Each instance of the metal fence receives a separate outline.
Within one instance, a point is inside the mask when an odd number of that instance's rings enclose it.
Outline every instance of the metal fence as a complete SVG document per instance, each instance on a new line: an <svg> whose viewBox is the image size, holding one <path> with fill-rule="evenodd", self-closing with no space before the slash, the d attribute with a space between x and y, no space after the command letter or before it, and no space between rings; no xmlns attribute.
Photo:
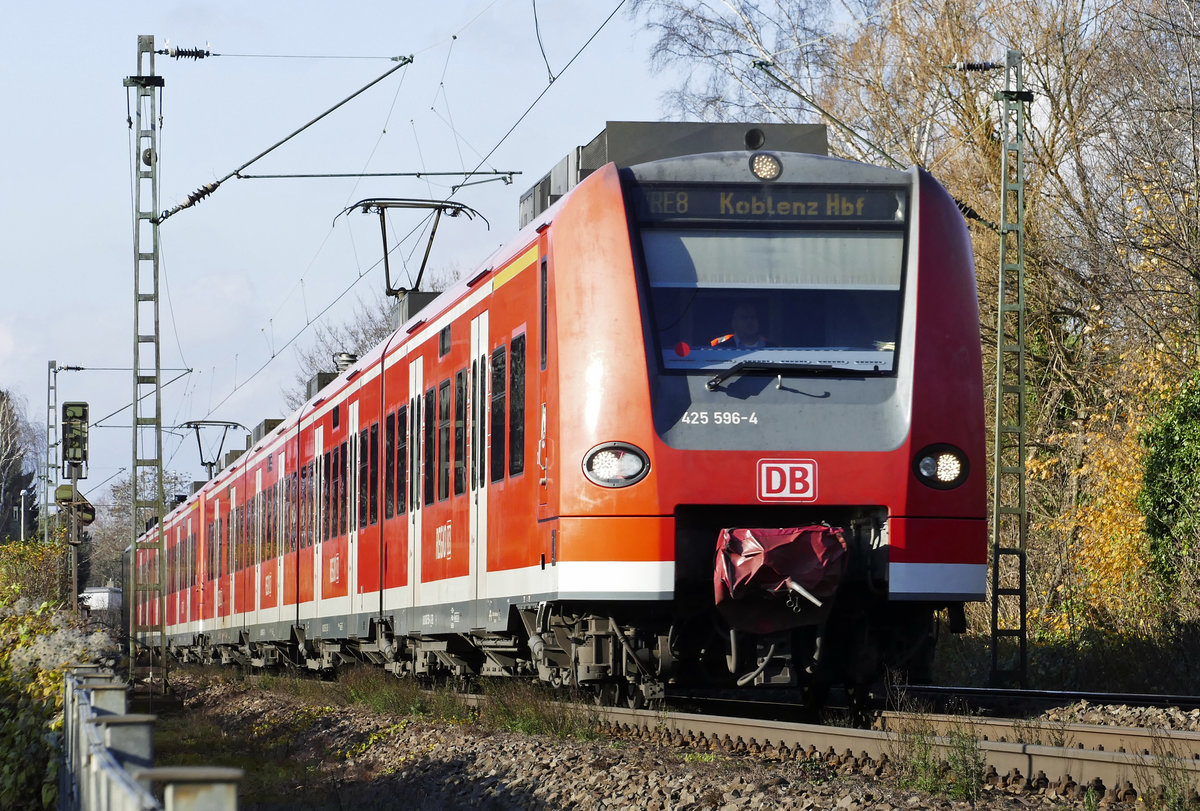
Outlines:
<svg viewBox="0 0 1200 811"><path fill-rule="evenodd" d="M126 683L96 666L79 666L65 677L64 728L64 763L60 772L59 811L224 811L237 808L237 786L244 773L240 769L209 767L153 767L153 735L154 715L126 714Z"/></svg>

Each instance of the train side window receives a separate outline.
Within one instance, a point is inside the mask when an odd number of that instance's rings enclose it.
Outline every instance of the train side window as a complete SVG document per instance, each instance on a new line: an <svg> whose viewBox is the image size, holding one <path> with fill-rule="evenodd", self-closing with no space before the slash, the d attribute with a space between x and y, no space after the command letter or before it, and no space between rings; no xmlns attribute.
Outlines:
<svg viewBox="0 0 1200 811"><path fill-rule="evenodd" d="M479 371L478 394L476 402L478 421L477 429L478 437L477 449L478 485L481 487L485 486L488 455L487 447L489 402L488 397L488 357L485 351L478 358Z"/></svg>
<svg viewBox="0 0 1200 811"><path fill-rule="evenodd" d="M262 558L264 562L274 556L275 530L275 486L271 485L262 495L263 503L262 507L263 521L263 551Z"/></svg>
<svg viewBox="0 0 1200 811"><path fill-rule="evenodd" d="M479 417L481 410L480 405L482 398L479 391L479 365L478 360L472 358L471 371L472 426L471 434L470 480L472 492L477 489L479 482L479 471L477 461L481 440L482 432Z"/></svg>
<svg viewBox="0 0 1200 811"><path fill-rule="evenodd" d="M319 460L313 459L305 467L303 472L307 474L307 480L302 482L302 498L304 503L305 519L302 530L302 543L305 549L313 546L317 532L317 522L320 515L315 502L316 498L316 471L319 465Z"/></svg>
<svg viewBox="0 0 1200 811"><path fill-rule="evenodd" d="M385 467L384 486L385 495L384 499L385 519L391 519L395 513L395 494L394 490L396 477L396 444L395 439L396 415L394 411L386 416L384 436L384 463Z"/></svg>
<svg viewBox="0 0 1200 811"><path fill-rule="evenodd" d="M522 334L513 338L511 345L509 387L509 475L514 476L523 472L524 461L526 350L526 335Z"/></svg>
<svg viewBox="0 0 1200 811"><path fill-rule="evenodd" d="M368 503L370 486L369 441L369 429L363 428L359 434L358 457L358 519L357 524L359 529L366 528L369 516Z"/></svg>
<svg viewBox="0 0 1200 811"><path fill-rule="evenodd" d="M288 552L296 552L299 546L297 534L298 527L297 514L298 502L297 498L298 492L298 473L294 471L289 475L286 499L287 522Z"/></svg>
<svg viewBox="0 0 1200 811"><path fill-rule="evenodd" d="M446 380L439 383L438 410L438 499L442 500L448 497L449 493L450 469L451 464L450 453L450 432L451 414L450 381Z"/></svg>
<svg viewBox="0 0 1200 811"><path fill-rule="evenodd" d="M323 476L319 495L320 503L323 509L322 533L322 540L328 540L331 536L332 509L330 496L332 487L332 473L333 469L331 452L327 451L323 456Z"/></svg>
<svg viewBox="0 0 1200 811"><path fill-rule="evenodd" d="M269 488L266 506L267 525L266 530L267 546L269 554L265 554L264 558L268 559L276 557L278 553L278 505L279 483L277 482Z"/></svg>
<svg viewBox="0 0 1200 811"><path fill-rule="evenodd" d="M256 499L257 505L257 516L259 524L257 539L257 551L258 557L256 562L262 562L266 560L269 552L270 538L270 488L260 492Z"/></svg>
<svg viewBox="0 0 1200 811"><path fill-rule="evenodd" d="M315 544L319 535L321 515L318 502L318 494L319 473L321 465L320 457L316 457L307 465L308 479L305 491L305 500L309 518L304 531L304 542L306 548L312 548Z"/></svg>
<svg viewBox="0 0 1200 811"><path fill-rule="evenodd" d="M496 482L504 479L505 467L505 410L506 388L506 348L502 345L493 351L491 359L491 451L489 463L491 471L491 481Z"/></svg>
<svg viewBox="0 0 1200 811"><path fill-rule="evenodd" d="M394 465L397 479L396 484L396 514L403 514L406 510L407 469L406 465L407 453L407 407L402 405L397 413L395 461Z"/></svg>
<svg viewBox="0 0 1200 811"><path fill-rule="evenodd" d="M419 444L420 418L420 397L415 397L410 399L409 442L409 467L410 471L409 484L410 504L413 510L420 507L420 467Z"/></svg>
<svg viewBox="0 0 1200 811"><path fill-rule="evenodd" d="M340 404L334 406L332 410L332 428L336 430L340 425Z"/></svg>
<svg viewBox="0 0 1200 811"><path fill-rule="evenodd" d="M436 469L436 438L435 434L436 416L435 389L431 388L425 392L424 414L424 501L426 505L434 503L435 499Z"/></svg>
<svg viewBox="0 0 1200 811"><path fill-rule="evenodd" d="M299 506L298 547L302 549L307 547L306 530L309 524L310 516L308 501L308 475L309 465L300 465L299 474Z"/></svg>
<svg viewBox="0 0 1200 811"><path fill-rule="evenodd" d="M447 324L439 333L439 359L449 353L451 344L451 325Z"/></svg>
<svg viewBox="0 0 1200 811"><path fill-rule="evenodd" d="M277 489L276 504L277 516L276 520L277 534L276 546L277 552L281 556L290 550L290 536L288 522L290 516L287 501L290 497L289 488L290 482L288 476L281 470L282 475L276 485Z"/></svg>
<svg viewBox="0 0 1200 811"><path fill-rule="evenodd" d="M261 560L266 562L271 556L273 537L273 488L269 488L260 494L260 509L262 520L261 543Z"/></svg>
<svg viewBox="0 0 1200 811"><path fill-rule="evenodd" d="M349 488L350 478L350 461L349 446L347 441L342 441L341 446L342 465L341 472L341 499L338 528L338 534L343 536L347 532L350 507L350 501L354 497Z"/></svg>
<svg viewBox="0 0 1200 811"><path fill-rule="evenodd" d="M548 324L548 258L543 256L540 262L540 301L539 334L540 369L544 371L547 366L547 348L548 338L547 334Z"/></svg>
<svg viewBox="0 0 1200 811"><path fill-rule="evenodd" d="M263 513L264 495L261 491L254 496L252 508L253 534L253 540L251 564L257 564L261 562L262 547L263 541Z"/></svg>
<svg viewBox="0 0 1200 811"><path fill-rule="evenodd" d="M275 557L275 485L271 485L263 494L263 560L269 560Z"/></svg>
<svg viewBox="0 0 1200 811"><path fill-rule="evenodd" d="M454 495L461 495L465 490L465 441L466 369L461 369L456 373L455 382L454 431Z"/></svg>
<svg viewBox="0 0 1200 811"><path fill-rule="evenodd" d="M341 512L340 505L341 497L341 449L339 445L335 445L332 450L331 459L331 469L332 475L330 483L330 537L335 537L339 534L338 529L338 523Z"/></svg>
<svg viewBox="0 0 1200 811"><path fill-rule="evenodd" d="M277 508L278 482L269 488L265 497L264 513L266 518L264 553L264 560L273 559L277 554Z"/></svg>
<svg viewBox="0 0 1200 811"><path fill-rule="evenodd" d="M370 511L369 524L374 525L378 523L379 517L379 422L371 424L370 433L370 454L369 467L370 483L369 506Z"/></svg>
<svg viewBox="0 0 1200 811"><path fill-rule="evenodd" d="M253 497L247 494L244 501L239 507L241 519L241 527L239 535L242 545L242 569L248 568L252 563L252 557L254 548Z"/></svg>

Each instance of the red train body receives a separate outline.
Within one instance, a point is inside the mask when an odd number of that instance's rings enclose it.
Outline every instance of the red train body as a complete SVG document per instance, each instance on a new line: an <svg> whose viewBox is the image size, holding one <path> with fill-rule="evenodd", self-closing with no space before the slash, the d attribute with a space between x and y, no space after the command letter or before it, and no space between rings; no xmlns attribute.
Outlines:
<svg viewBox="0 0 1200 811"><path fill-rule="evenodd" d="M171 645L182 657L326 668L354 658L378 662L401 674L536 675L553 683L589 685L634 701L659 694L664 684L706 681L775 685L870 680L885 665L926 669L933 612L985 597L986 567L984 421L976 291L968 233L951 197L922 170L890 170L805 154L732 152L695 155L596 171L532 223L480 270L437 298L166 518L166 624ZM759 542L775 529L811 529L834 554L824 562L786 542L772 551ZM742 348L728 325L738 306L755 309L766 345ZM140 599L142 623L157 619L158 604ZM742 531L736 544L716 552L723 530ZM755 177L756 160L779 174L771 180ZM150 576L154 552L141 552L139 562Z"/></svg>

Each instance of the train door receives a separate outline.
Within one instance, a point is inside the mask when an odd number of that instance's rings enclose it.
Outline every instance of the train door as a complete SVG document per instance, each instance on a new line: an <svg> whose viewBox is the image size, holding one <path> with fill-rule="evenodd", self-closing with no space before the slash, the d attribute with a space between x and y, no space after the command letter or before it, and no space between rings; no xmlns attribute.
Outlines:
<svg viewBox="0 0 1200 811"><path fill-rule="evenodd" d="M408 523L408 569L412 590L412 605L414 609L421 605L420 589L422 576L421 565L422 516L423 509L422 494L421 462L423 458L422 443L423 358L418 357L410 362L409 379L409 470L410 504Z"/></svg>
<svg viewBox="0 0 1200 811"><path fill-rule="evenodd" d="M195 514L194 510L189 512L184 522L184 544L185 556L183 560L182 585L185 596L184 612L181 621L184 625L186 630L193 630L193 624L197 618L196 605L198 590L197 586L199 570L196 565L195 552L195 544L196 532L193 521Z"/></svg>
<svg viewBox="0 0 1200 811"><path fill-rule="evenodd" d="M343 504L343 509L348 509L347 536L347 550L346 555L348 574L347 593L350 597L351 613L356 614L361 610L361 600L357 587L359 569L358 550L360 501L359 496L361 481L360 461L366 450L361 447L359 432L359 408L360 404L357 400L348 404L348 428L350 461L343 464L343 469L348 468L349 479L347 483L348 499Z"/></svg>
<svg viewBox="0 0 1200 811"><path fill-rule="evenodd" d="M276 475L275 484L272 490L274 504L270 514L272 518L272 557L271 561L274 601L273 620L277 622L285 617L285 559L288 547L288 543L285 496L288 483L286 450L280 450L276 457Z"/></svg>
<svg viewBox="0 0 1200 811"><path fill-rule="evenodd" d="M228 492L229 496L228 508L229 538L227 549L228 577L228 606L227 619L223 626L229 630L237 627L238 568L240 561L237 551L239 547L241 528L238 520L237 503L238 493L236 487L231 487Z"/></svg>
<svg viewBox="0 0 1200 811"><path fill-rule="evenodd" d="M314 469L310 480L312 484L314 503L313 540L312 595L313 617L322 617L321 605L322 577L323 565L322 554L325 535L324 529L326 518L325 513L328 507L324 493L327 485L325 478L327 471L324 461L323 436L323 426L318 425L315 429Z"/></svg>
<svg viewBox="0 0 1200 811"><path fill-rule="evenodd" d="M549 301L548 288L549 282L547 249L543 233L540 253L538 288L539 297L537 338L538 342L536 374L529 377L537 383L532 401L540 405L537 414L539 431L535 472L538 478L538 518L543 519L548 518L549 484L553 474L553 453L555 449L552 437L548 437L547 402L549 363ZM555 550L551 550L550 558L553 562ZM534 353L531 346L529 352Z"/></svg>
<svg viewBox="0 0 1200 811"><path fill-rule="evenodd" d="M248 580L251 592L246 595L249 601L247 605L247 626L254 626L258 624L264 595L260 594L263 587L263 537L265 528L264 519L264 497L262 489L263 470L259 467L254 474L253 495L248 504L251 514L251 551L250 570L252 575Z"/></svg>
<svg viewBox="0 0 1200 811"><path fill-rule="evenodd" d="M470 483L469 516L470 557L473 574L470 578L469 595L470 600L486 599L488 595L486 586L487 568L487 481L486 477L487 441L486 421L488 410L487 385L490 377L488 369L488 312L485 311L471 321L470 351L471 355L471 402L468 410L470 446ZM483 616L480 610L477 621L482 624Z"/></svg>
<svg viewBox="0 0 1200 811"><path fill-rule="evenodd" d="M211 497L202 489L199 495L199 528L203 535L201 546L203 553L203 573L201 579L200 607L198 632L204 634L210 630L214 616L215 576L214 534L216 529L216 511L213 504L216 495Z"/></svg>

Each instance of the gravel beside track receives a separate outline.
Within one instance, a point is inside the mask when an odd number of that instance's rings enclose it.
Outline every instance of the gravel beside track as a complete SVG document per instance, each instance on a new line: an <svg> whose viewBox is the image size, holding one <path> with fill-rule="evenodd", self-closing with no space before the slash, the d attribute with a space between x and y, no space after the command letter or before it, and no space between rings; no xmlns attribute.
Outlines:
<svg viewBox="0 0 1200 811"><path fill-rule="evenodd" d="M471 724L459 725L377 714L360 706L315 707L287 694L269 692L247 682L195 680L180 672L173 679L173 688L191 714L219 725L226 735L261 741L261 759L305 764L304 778L284 796L267 801L242 793L241 809L525 809L578 809L633 808L660 811L691 809L775 809L871 811L923 811L927 809L1063 809L1084 807L1082 800L1059 796L1053 789L1028 789L1017 794L1002 788L987 788L981 801L973 805L898 787L893 780L804 761L777 762L746 755L715 754L710 761L685 749L616 738L581 741L494 731ZM262 730L299 715L312 718L301 737L273 739ZM1115 803L1105 808L1134 808L1133 803Z"/></svg>
<svg viewBox="0 0 1200 811"><path fill-rule="evenodd" d="M1141 707L1125 705L1099 705L1081 701L1065 707L1049 710L1042 715L1043 719L1057 723L1078 723L1129 728L1141 728L1200 732L1200 709L1183 710L1172 707Z"/></svg>

